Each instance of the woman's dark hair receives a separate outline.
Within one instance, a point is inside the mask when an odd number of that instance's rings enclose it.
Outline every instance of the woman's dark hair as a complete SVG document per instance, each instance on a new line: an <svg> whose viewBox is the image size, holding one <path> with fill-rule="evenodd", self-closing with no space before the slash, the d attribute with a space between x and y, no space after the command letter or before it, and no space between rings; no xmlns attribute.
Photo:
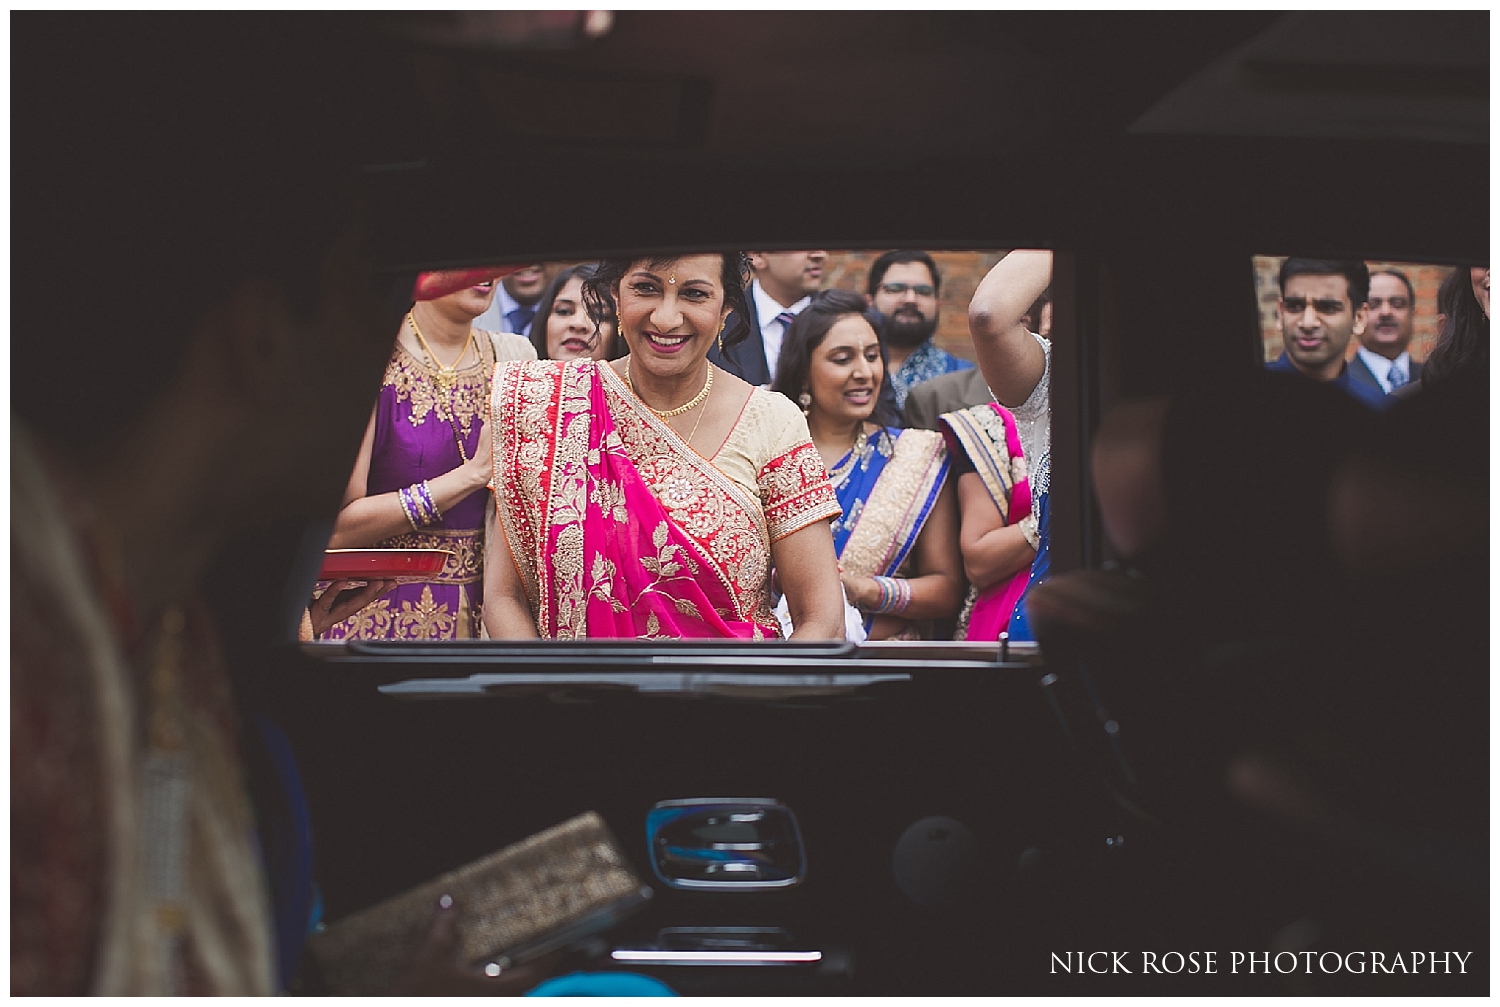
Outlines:
<svg viewBox="0 0 1500 1007"><path fill-rule="evenodd" d="M890 369L884 334L884 318L869 307L864 297L853 291L829 288L814 294L810 303L795 318L785 332L772 388L795 401L808 389L812 353L821 344L838 320L851 314L863 317L877 334L883 366L882 389L877 389L876 404L870 419L884 426L897 425L897 418L888 411L892 397L880 393L890 379Z"/></svg>
<svg viewBox="0 0 1500 1007"><path fill-rule="evenodd" d="M1423 366L1421 379L1424 386L1443 382L1459 376L1488 377L1489 319L1473 293L1471 274L1468 268L1460 266L1454 269L1440 287L1437 299L1444 321L1435 347Z"/></svg>
<svg viewBox="0 0 1500 1007"><path fill-rule="evenodd" d="M558 294L567 283L576 276L584 286L597 270L597 264L586 263L567 268L557 275L545 290L538 302L538 308L531 325L530 338L540 360L548 359L547 336L547 322ZM617 308L611 292L606 288L603 292L603 303L597 312L585 304L585 309L598 334L601 323L609 321L614 331L605 359L615 359L626 354L624 343L613 320L616 316Z"/></svg>
<svg viewBox="0 0 1500 1007"><path fill-rule="evenodd" d="M721 282L724 288L725 303L732 309L722 336L724 346L734 345L744 339L749 330L746 320L749 313L745 290L749 275L749 262L744 252L738 251L720 252L722 259ZM591 316L608 304L609 313L615 313L612 289L636 263L644 261L653 269L658 269L687 256L653 256L624 259L606 260L598 263L593 274L583 282L583 300ZM624 343L623 332L617 332L617 339Z"/></svg>

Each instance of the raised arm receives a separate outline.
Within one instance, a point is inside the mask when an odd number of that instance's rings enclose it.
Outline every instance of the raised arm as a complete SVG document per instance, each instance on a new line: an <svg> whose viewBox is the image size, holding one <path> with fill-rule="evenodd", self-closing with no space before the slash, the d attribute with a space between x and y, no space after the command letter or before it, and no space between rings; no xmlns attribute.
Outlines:
<svg viewBox="0 0 1500 1007"><path fill-rule="evenodd" d="M1016 408L1026 401L1045 373L1045 358L1041 347L1021 321L1030 307L1047 288L1051 280L1052 251L1017 249L1008 254L992 268L976 289L969 308L969 324L978 362L987 384L999 402L1009 408Z"/></svg>

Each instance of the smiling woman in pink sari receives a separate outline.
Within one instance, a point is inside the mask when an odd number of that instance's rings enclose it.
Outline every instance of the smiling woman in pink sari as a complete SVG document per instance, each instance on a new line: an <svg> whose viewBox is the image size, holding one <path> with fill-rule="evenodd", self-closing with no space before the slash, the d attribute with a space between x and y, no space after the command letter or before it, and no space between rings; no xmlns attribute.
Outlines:
<svg viewBox="0 0 1500 1007"><path fill-rule="evenodd" d="M618 361L571 360L502 364L493 381L494 480L498 534L490 537L484 620L491 637L576 639L594 637L762 639L781 635L773 612L772 567L787 598L796 639L842 639L844 604L828 521L841 513L800 411L786 397L747 384L708 363L707 351L722 334L731 310L743 306L743 258L735 253L602 263L585 288L585 302L597 305L609 291L619 306L619 331L631 354Z"/></svg>

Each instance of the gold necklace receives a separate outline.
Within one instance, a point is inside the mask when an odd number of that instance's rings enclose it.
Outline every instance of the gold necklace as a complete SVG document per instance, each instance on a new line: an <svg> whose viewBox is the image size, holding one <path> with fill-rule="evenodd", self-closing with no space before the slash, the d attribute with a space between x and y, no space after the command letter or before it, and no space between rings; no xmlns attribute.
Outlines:
<svg viewBox="0 0 1500 1007"><path fill-rule="evenodd" d="M456 416L456 408L452 400L457 379L457 366L467 354L470 345L474 343L474 329L470 327L468 340L459 356L452 365L445 366L441 364L421 333L412 313L408 312L406 317L430 362L437 372L436 381L440 390L446 392L449 397L445 400L440 396L434 396L434 406L440 418L447 421L453 434L455 443L463 463L467 464L470 460L463 442ZM447 405L447 415L443 416L439 405ZM483 354L475 348L482 363Z"/></svg>
<svg viewBox="0 0 1500 1007"><path fill-rule="evenodd" d="M466 342L452 365L443 365L427 342L416 322L412 312L408 312L406 318L424 351L436 371L439 384L447 388L456 381L458 364L467 356L470 347L474 341L474 329L470 328Z"/></svg>
<svg viewBox="0 0 1500 1007"><path fill-rule="evenodd" d="M691 431L684 442L691 448L692 442L703 419L707 412L706 407L698 416Z"/></svg>
<svg viewBox="0 0 1500 1007"><path fill-rule="evenodd" d="M714 367L710 364L707 369L707 375L705 383L701 391L686 403L678 407L663 411L659 411L646 404L634 387L630 377L629 368L630 364L627 356L624 367L624 377L633 394L652 412L660 419L665 420L681 415L691 410L705 401L710 393L714 378Z"/></svg>
<svg viewBox="0 0 1500 1007"><path fill-rule="evenodd" d="M865 423L861 421L858 433L846 457L847 461L843 465L836 464L833 469L828 470L828 478L833 485L838 486L849 476L862 457L866 454L866 447L868 440L865 428Z"/></svg>

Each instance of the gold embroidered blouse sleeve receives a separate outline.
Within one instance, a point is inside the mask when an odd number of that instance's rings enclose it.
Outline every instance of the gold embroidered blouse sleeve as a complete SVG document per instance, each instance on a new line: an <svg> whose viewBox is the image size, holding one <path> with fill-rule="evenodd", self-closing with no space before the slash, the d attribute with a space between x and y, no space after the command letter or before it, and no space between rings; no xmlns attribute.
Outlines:
<svg viewBox="0 0 1500 1007"><path fill-rule="evenodd" d="M841 512L821 459L811 441L806 422L799 409L784 395L757 388L752 394L741 417L715 462L729 477L755 494L763 506L769 538L774 542L817 521L838 517Z"/></svg>

